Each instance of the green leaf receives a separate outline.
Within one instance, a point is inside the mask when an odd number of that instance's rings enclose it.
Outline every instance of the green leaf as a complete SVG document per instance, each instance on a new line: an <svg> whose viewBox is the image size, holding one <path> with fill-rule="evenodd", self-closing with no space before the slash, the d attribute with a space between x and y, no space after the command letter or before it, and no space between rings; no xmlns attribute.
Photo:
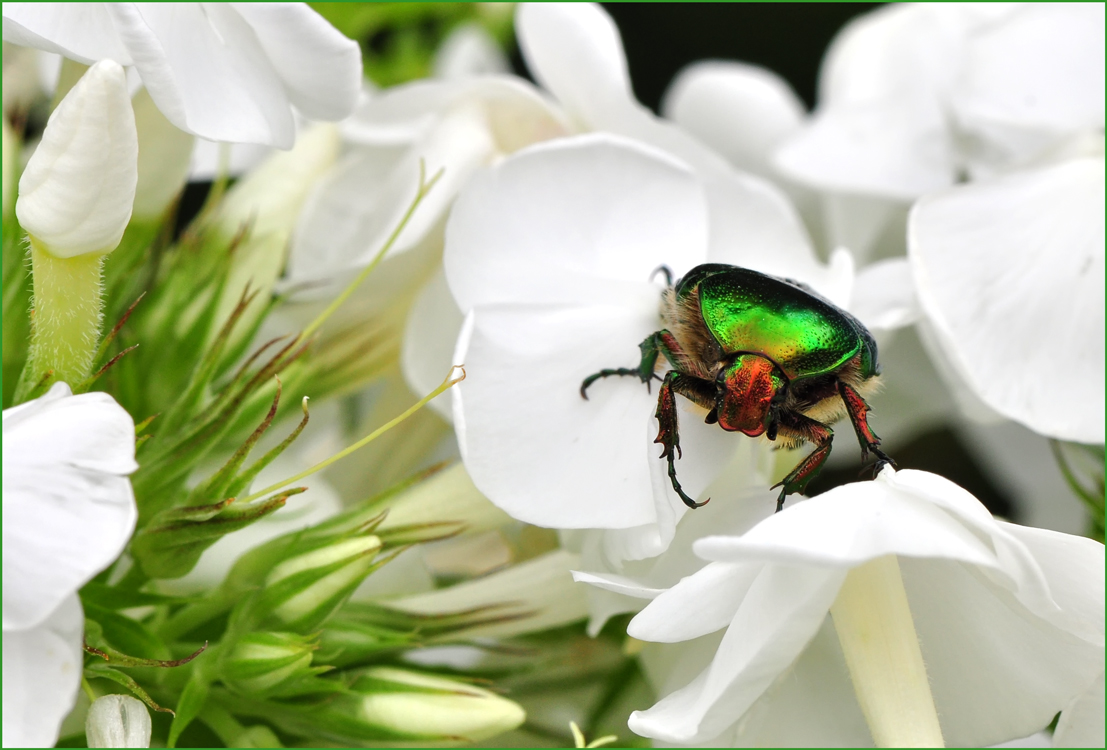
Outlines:
<svg viewBox="0 0 1107 750"><path fill-rule="evenodd" d="M171 725L167 742L167 747L174 748L181 733L200 713L208 698L210 687L209 679L199 669L194 671L184 689L178 702L175 716Z"/></svg>

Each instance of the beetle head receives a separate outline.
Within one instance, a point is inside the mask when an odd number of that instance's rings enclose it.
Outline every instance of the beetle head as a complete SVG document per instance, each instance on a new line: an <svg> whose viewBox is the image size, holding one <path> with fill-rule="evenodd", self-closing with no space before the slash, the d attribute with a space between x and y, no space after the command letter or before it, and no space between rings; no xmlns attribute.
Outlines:
<svg viewBox="0 0 1107 750"><path fill-rule="evenodd" d="M736 358L732 364L720 371L716 379L716 408L718 423L724 430L741 432L750 436L762 435L770 425L773 405L783 394L787 381L776 366L765 357L754 354L742 354Z"/></svg>

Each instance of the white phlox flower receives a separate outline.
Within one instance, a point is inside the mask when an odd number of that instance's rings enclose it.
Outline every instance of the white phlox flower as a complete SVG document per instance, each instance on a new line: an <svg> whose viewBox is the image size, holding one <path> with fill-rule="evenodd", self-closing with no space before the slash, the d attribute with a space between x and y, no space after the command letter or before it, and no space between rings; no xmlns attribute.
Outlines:
<svg viewBox="0 0 1107 750"><path fill-rule="evenodd" d="M792 178L822 192L831 237L864 251L851 237L871 242L917 197L952 185L966 176L976 179L1061 155L1089 138L1102 140L1104 92L1104 25L1102 4L966 4L889 6L857 18L838 35L828 52L821 72L818 106L812 119L778 151L776 165Z"/></svg>
<svg viewBox="0 0 1107 750"><path fill-rule="evenodd" d="M56 383L44 397L3 411L3 744L7 747L27 746L48 747L56 741L60 723L74 705L82 671L83 614L77 590L116 559L129 540L138 515L128 475L138 468L134 458L135 433L132 418L110 397L99 392L73 396L65 383Z"/></svg>
<svg viewBox="0 0 1107 750"><path fill-rule="evenodd" d="M673 490L657 446L656 397L634 378L609 378L593 384L586 402L579 393L582 379L604 368L634 366L640 358L638 343L661 327L659 308L663 284L652 272L666 264L676 278L703 262L737 263L746 258L772 257L777 241L795 230L790 213L769 211L756 190L734 204L762 209L717 228L711 221L709 191L692 171L663 152L613 135L595 134L534 145L473 178L458 199L447 226L444 265L449 288L460 309L470 310L453 359L466 364L467 380L454 390L454 421L461 452L474 483L493 502L520 520L559 529L612 529L602 543L608 566L658 555L668 547L685 507ZM683 456L676 466L688 495L704 499L704 490L747 442L703 422L703 415L678 398ZM826 282L801 235L793 235L793 246L811 258L788 275L819 287ZM741 482L767 487L755 457L746 457ZM850 284L848 253L839 258ZM715 505L696 512L711 514Z"/></svg>
<svg viewBox="0 0 1107 750"><path fill-rule="evenodd" d="M884 470L876 481L841 486L768 518L740 536L708 536L692 547L709 564L658 595L632 620L627 632L636 638L669 644L700 639L700 652L716 650L699 674L663 688L664 696L653 708L633 713L629 726L636 732L671 744L699 746L868 746L873 741L855 695L831 610L849 570L889 555L896 555L943 737L948 746L983 746L1027 736L1046 726L1058 711L1102 687L1104 546L1093 540L996 521L970 494L941 477L923 472Z"/></svg>
<svg viewBox="0 0 1107 750"><path fill-rule="evenodd" d="M139 3L5 3L3 9L3 40L55 53L88 65L107 58L136 70L154 101L170 121L183 131L215 141L257 143L290 149L296 137L293 109L314 120L340 120L354 108L361 81L360 49L304 3L266 4L173 3L160 5Z"/></svg>
<svg viewBox="0 0 1107 750"><path fill-rule="evenodd" d="M867 304L864 298L880 286L867 283L852 284L853 270L845 254L834 254L828 267L816 261L802 221L780 189L753 175L735 170L728 162L679 127L656 117L633 98L624 51L615 24L603 9L593 3L521 5L516 14L516 30L523 55L534 76L555 99L569 130L608 132L632 138L668 153L691 167L706 185L711 228L708 241L712 249L731 263L769 273L804 278L840 304ZM450 365L449 352L441 343L452 338L443 331L459 326L464 313L444 294L445 282L441 277L427 285L414 306L405 337L403 357L405 376L421 391L440 381L439 371ZM895 288L909 322L913 303L909 284L898 283ZM740 232L749 237L742 247L756 252L740 252L724 245ZM776 113L782 107L774 100L767 108ZM765 223L758 218L767 214L775 218ZM899 274L897 281L908 282L906 274ZM859 299L850 301L852 288Z"/></svg>
<svg viewBox="0 0 1107 750"><path fill-rule="evenodd" d="M443 174L392 247L397 254L419 246L440 224L458 191L475 171L526 145L566 133L566 127L559 113L528 83L508 76L478 76L460 80L415 82L367 98L341 127L347 151L311 194L295 231L287 275L290 284L315 284L345 277L351 269L366 265L382 247L409 208L416 193L422 162L427 180L440 170Z"/></svg>

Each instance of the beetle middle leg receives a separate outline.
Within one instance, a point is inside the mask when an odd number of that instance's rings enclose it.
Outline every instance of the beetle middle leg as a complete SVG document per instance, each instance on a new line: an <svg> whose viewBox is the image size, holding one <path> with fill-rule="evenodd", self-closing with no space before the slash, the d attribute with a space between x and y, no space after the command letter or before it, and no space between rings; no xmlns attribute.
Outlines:
<svg viewBox="0 0 1107 750"><path fill-rule="evenodd" d="M777 503L776 513L781 511L787 495L801 493L805 490L809 482L818 474L831 451L834 430L822 423L798 413L780 413L778 433L787 437L805 440L816 444L816 450L809 455L778 483L772 487L782 487Z"/></svg>
<svg viewBox="0 0 1107 750"><path fill-rule="evenodd" d="M861 447L863 462L871 451L877 458L875 469L877 475L885 465L890 464L895 467L895 462L879 448L881 442L879 437L875 434L867 423L868 405L856 390L844 382L838 381L838 389Z"/></svg>
<svg viewBox="0 0 1107 750"><path fill-rule="evenodd" d="M680 368L679 362L685 357L679 344L669 331L663 329L652 334L639 344L641 355L640 364L635 368L615 368L602 370L584 379L580 388L581 396L587 401L587 388L598 379L614 376L636 376L649 387L651 379L661 379L654 375L659 354L663 354L673 368Z"/></svg>
<svg viewBox="0 0 1107 750"><path fill-rule="evenodd" d="M674 458L683 455L680 448L675 399L676 392L684 395L694 402L706 408L713 404L714 396L714 388L712 383L671 369L666 375L659 391L656 415L659 425L659 433L654 442L662 444L663 448L660 458L667 459L669 477L674 490L687 506L694 509L705 505L709 499L701 503L696 502L684 492L676 476Z"/></svg>

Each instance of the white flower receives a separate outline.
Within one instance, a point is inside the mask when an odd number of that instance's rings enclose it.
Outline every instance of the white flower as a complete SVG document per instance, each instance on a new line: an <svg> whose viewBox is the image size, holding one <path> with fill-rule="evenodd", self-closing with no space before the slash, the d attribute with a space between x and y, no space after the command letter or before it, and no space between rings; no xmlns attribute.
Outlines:
<svg viewBox="0 0 1107 750"><path fill-rule="evenodd" d="M485 76L446 81L423 80L370 97L343 126L343 135L351 147L310 196L294 235L288 272L290 283L326 281L368 263L383 245L410 206L417 190L421 162L428 178L443 169L442 176L396 241L394 253L413 249L439 228L457 193L473 173L521 147L568 132L561 116L529 83L508 76Z"/></svg>
<svg viewBox="0 0 1107 750"><path fill-rule="evenodd" d="M230 4L178 3L159 5L136 3L4 3L4 40L53 52L88 65L104 58L135 68L159 108L174 125L194 135L218 141L261 143L289 149L296 138L292 107L313 120L338 120L351 113L361 81L360 51L356 43L344 37L304 3Z"/></svg>
<svg viewBox="0 0 1107 750"><path fill-rule="evenodd" d="M1104 443L1104 269L1104 158L1079 158L948 189L920 199L910 214L908 242L918 297L935 351L977 398L1002 415L1050 437L1093 444Z"/></svg>
<svg viewBox="0 0 1107 750"><path fill-rule="evenodd" d="M726 628L714 657L695 678L667 694L654 708L632 714L630 727L640 734L678 744L866 746L871 741L828 613L849 570L887 555L897 556L944 738L949 747L987 745L1028 735L1046 726L1057 712L1091 688L1103 665L1103 545L1087 539L995 521L970 494L942 478L922 472L885 470L877 480L840 487L770 517L740 537L714 536L695 542L695 553L711 563L655 598L631 623L627 632L637 638L668 643L698 639Z"/></svg>
<svg viewBox="0 0 1107 750"><path fill-rule="evenodd" d="M707 188L711 251L735 264L765 272L804 278L844 304L849 299L852 273L841 266L826 267L817 262L800 218L780 189L752 175L735 171L720 155L710 150L679 127L655 117L632 97L626 61L617 30L611 18L597 4L549 4L521 5L516 14L516 29L523 54L536 79L556 98L572 128L584 131L608 132L632 138L669 153L692 168ZM418 390L439 381L438 371L450 364L448 354L438 342L449 337L440 331L461 321L464 304L459 311L442 292L441 278L427 286L415 306L405 337L403 358L405 374ZM741 253L724 246L738 233L748 234ZM875 286L864 282L856 287L862 296ZM757 217L769 214L774 220L762 223ZM901 302L911 296L900 293ZM777 102L767 108L776 111Z"/></svg>
<svg viewBox="0 0 1107 750"><path fill-rule="evenodd" d="M468 377L455 391L455 427L466 467L480 491L516 518L547 527L623 529L608 556L614 560L643 559L665 550L686 507L672 489L657 445L656 396L634 379L608 379L592 385L587 402L579 396L580 381L603 368L636 366L640 341L660 328L661 281L650 281L653 271L664 263L677 277L704 261L773 267L819 288L845 305L852 282L849 254L839 253L829 269L816 262L787 210L777 211L757 188L742 192L731 186L735 219L720 226L711 221L710 193L693 172L664 153L632 141L598 134L540 144L517 154L472 180L456 202L447 228L445 266L449 288L459 308L471 311L454 358L465 363ZM680 417L682 456L677 468L687 494L698 498L743 442L689 412ZM783 258L796 256L790 272Z"/></svg>
<svg viewBox="0 0 1107 750"><path fill-rule="evenodd" d="M4 668L3 745L8 746L51 746L57 738L59 724L73 706L82 670L83 614L76 591L116 559L130 538L138 515L128 475L138 468L134 460L134 425L129 415L106 394L94 393L72 396L66 383L56 383L45 396L3 412L3 660Z"/></svg>
<svg viewBox="0 0 1107 750"><path fill-rule="evenodd" d="M838 35L827 54L820 78L819 104L811 121L776 153L777 165L795 180L825 192L829 220L843 231L874 240L899 207L925 194L951 186L963 175L979 178L1057 156L1098 135L1101 155L1104 108L1104 25L1102 4L985 4L921 5L883 7L852 22Z"/></svg>
<svg viewBox="0 0 1107 750"><path fill-rule="evenodd" d="M137 181L138 146L136 126L123 69L114 62L106 60L91 67L52 113L40 143L20 178L16 210L21 226L55 256L62 258L111 252L118 244L131 216Z"/></svg>

